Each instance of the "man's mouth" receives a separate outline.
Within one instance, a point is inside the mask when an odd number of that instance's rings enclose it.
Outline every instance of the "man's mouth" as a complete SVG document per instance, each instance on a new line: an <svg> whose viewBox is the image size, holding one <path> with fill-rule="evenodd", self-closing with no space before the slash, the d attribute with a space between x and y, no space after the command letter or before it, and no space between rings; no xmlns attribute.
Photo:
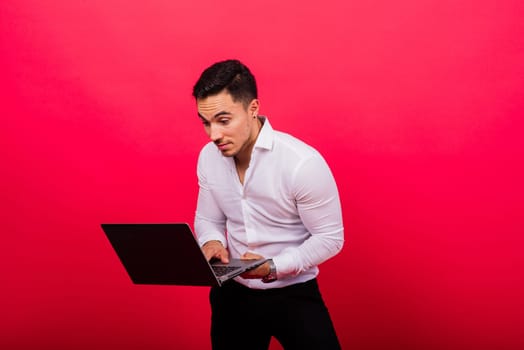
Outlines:
<svg viewBox="0 0 524 350"><path fill-rule="evenodd" d="M217 147L220 148L218 149L222 151L226 149L229 144L230 143L220 143L222 144L217 144Z"/></svg>

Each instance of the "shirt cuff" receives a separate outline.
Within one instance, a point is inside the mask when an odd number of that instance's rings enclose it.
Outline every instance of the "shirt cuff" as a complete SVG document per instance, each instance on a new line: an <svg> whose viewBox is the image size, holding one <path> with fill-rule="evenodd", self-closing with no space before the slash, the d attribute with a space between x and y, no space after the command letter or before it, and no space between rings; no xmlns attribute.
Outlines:
<svg viewBox="0 0 524 350"><path fill-rule="evenodd" d="M298 275L301 271L299 260L295 253L293 248L287 248L279 255L272 258L276 268L277 274L277 278L279 279L284 276L294 275Z"/></svg>
<svg viewBox="0 0 524 350"><path fill-rule="evenodd" d="M206 243L210 241L220 241L225 248L227 248L227 242L224 236L216 234L215 235L211 234L212 235L205 235L201 237L199 237L199 243L201 247Z"/></svg>

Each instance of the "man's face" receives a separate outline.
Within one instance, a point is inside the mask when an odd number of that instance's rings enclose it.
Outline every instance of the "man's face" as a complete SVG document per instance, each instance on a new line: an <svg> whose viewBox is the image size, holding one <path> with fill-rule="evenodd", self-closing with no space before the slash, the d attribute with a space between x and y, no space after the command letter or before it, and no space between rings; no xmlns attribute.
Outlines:
<svg viewBox="0 0 524 350"><path fill-rule="evenodd" d="M197 100L197 104L198 114L204 125L205 131L210 138L217 146L224 156L231 157L235 157L249 155L256 140L259 130L258 117L259 103L257 99L252 100L246 108L242 102L234 102L230 94L227 91L223 91L218 94Z"/></svg>

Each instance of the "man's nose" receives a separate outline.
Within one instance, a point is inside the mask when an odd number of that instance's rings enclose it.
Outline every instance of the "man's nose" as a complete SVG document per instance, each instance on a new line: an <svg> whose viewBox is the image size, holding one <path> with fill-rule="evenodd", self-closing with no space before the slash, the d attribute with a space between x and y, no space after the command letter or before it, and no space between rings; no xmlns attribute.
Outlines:
<svg viewBox="0 0 524 350"><path fill-rule="evenodd" d="M221 139L222 137L222 133L219 126L211 124L210 127L209 131L209 135L210 139L214 142Z"/></svg>

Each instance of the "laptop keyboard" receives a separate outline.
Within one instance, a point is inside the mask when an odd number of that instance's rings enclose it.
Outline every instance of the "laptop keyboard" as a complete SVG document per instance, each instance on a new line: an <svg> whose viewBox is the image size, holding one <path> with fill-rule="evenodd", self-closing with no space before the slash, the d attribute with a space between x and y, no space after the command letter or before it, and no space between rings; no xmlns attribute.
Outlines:
<svg viewBox="0 0 524 350"><path fill-rule="evenodd" d="M216 276L222 276L230 272L237 270L239 268L236 266L212 266L213 269Z"/></svg>

